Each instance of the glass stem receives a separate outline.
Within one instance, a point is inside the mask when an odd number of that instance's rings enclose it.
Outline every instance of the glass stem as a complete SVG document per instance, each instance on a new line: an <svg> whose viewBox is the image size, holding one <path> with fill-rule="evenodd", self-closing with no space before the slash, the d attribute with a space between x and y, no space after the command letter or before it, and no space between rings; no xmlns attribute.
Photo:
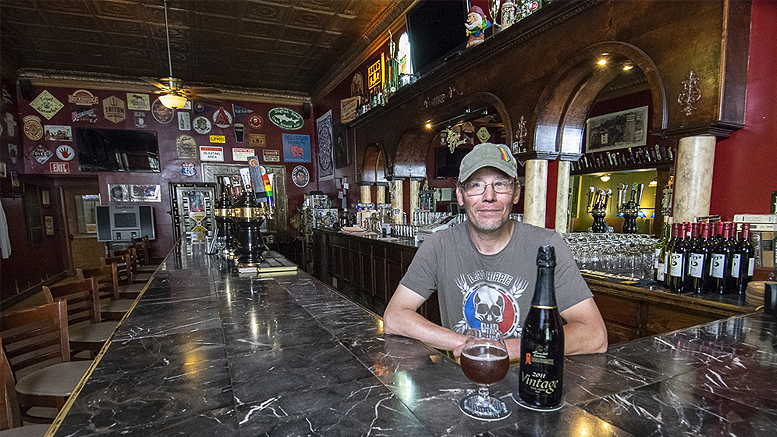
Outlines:
<svg viewBox="0 0 777 437"><path fill-rule="evenodd" d="M489 398L489 386L487 385L480 385L479 383L478 388L478 397L482 399L486 399Z"/></svg>

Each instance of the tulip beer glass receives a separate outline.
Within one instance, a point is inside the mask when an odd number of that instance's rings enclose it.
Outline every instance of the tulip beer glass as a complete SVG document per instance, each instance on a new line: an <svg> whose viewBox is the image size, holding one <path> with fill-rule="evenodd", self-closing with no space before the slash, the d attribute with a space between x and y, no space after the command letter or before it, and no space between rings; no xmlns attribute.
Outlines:
<svg viewBox="0 0 777 437"><path fill-rule="evenodd" d="M467 339L460 358L461 367L466 377L478 384L478 392L466 397L460 401L460 409L469 416L482 420L499 420L508 417L511 412L503 401L489 395L489 385L500 381L505 377L509 369L509 359L507 350L501 332L489 332L471 329L467 331Z"/></svg>

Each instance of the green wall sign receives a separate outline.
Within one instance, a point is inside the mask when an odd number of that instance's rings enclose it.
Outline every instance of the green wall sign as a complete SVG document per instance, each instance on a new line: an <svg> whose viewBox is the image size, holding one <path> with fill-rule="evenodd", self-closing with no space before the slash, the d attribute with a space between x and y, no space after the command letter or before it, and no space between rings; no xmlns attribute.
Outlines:
<svg viewBox="0 0 777 437"><path fill-rule="evenodd" d="M271 122L282 129L289 130L299 130L304 124L304 119L300 114L293 110L282 107L272 108L268 113L268 116Z"/></svg>

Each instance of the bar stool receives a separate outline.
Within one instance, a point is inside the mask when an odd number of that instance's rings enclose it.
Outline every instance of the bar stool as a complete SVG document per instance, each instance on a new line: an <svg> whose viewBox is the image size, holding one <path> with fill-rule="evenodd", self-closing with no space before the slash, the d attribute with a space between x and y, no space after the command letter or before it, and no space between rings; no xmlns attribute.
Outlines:
<svg viewBox="0 0 777 437"><path fill-rule="evenodd" d="M91 366L92 361L70 361L70 351L67 320L67 305L64 299L56 302L34 307L0 314L0 335L11 368L16 378L15 390L20 409L21 419L26 422L39 423L53 423L53 417L35 416L29 413L31 408L37 407L61 409L70 395Z"/></svg>
<svg viewBox="0 0 777 437"><path fill-rule="evenodd" d="M55 286L42 286L47 303L54 303L56 298L67 301L69 339L72 359L76 353L88 350L92 359L112 335L119 323L112 321L105 322L101 321L99 294L98 296L97 280L93 278L87 278Z"/></svg>
<svg viewBox="0 0 777 437"><path fill-rule="evenodd" d="M128 298L122 299L119 294L118 277L118 268L115 262L108 265L86 269L76 268L76 274L78 279L94 278L97 282L98 291L101 299L100 306L100 314L102 319L109 320L120 320L131 308L135 301L135 298Z"/></svg>
<svg viewBox="0 0 777 437"><path fill-rule="evenodd" d="M124 299L131 298L137 298L145 286L145 284L132 283L132 271L128 254L121 256L101 257L101 266L107 266L111 264L116 264L117 268L118 291L120 297Z"/></svg>
<svg viewBox="0 0 777 437"><path fill-rule="evenodd" d="M0 391L0 437L29 437L44 436L49 429L49 425L41 424L28 425L22 426L21 414L16 395L14 378L8 361L2 347L2 339L0 339L0 384L2 384L2 391Z"/></svg>

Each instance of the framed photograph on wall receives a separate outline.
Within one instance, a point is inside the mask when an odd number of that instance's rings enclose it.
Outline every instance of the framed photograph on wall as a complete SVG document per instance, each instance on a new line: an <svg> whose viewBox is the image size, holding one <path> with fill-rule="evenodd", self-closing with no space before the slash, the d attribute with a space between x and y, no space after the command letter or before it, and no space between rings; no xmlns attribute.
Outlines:
<svg viewBox="0 0 777 437"><path fill-rule="evenodd" d="M631 109L589 118L586 122L586 153L643 146L647 145L647 137L648 105Z"/></svg>

